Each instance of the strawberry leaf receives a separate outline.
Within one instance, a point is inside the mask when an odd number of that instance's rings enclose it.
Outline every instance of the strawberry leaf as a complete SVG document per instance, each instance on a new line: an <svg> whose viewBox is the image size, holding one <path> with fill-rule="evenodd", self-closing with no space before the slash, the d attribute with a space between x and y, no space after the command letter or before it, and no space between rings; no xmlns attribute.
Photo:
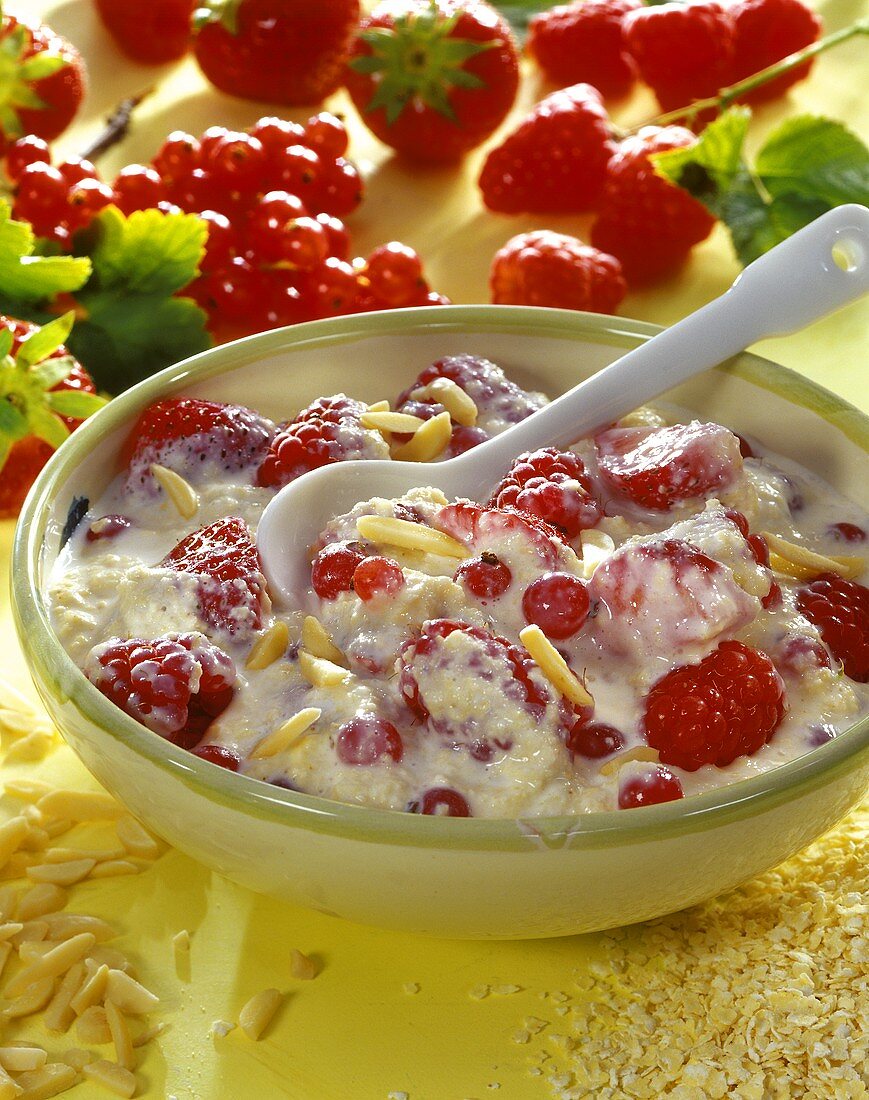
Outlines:
<svg viewBox="0 0 869 1100"><path fill-rule="evenodd" d="M47 443L55 450L62 445L71 433L61 419L47 408L43 407L29 407L27 414L29 432Z"/></svg>
<svg viewBox="0 0 869 1100"><path fill-rule="evenodd" d="M75 291L86 282L91 273L91 261L84 257L55 256L47 257L33 255L35 243L33 232L28 223L11 220L9 204L0 198L0 304L7 298L18 302L35 303L51 299L57 294Z"/></svg>
<svg viewBox="0 0 869 1100"><path fill-rule="evenodd" d="M106 399L98 395L85 392L69 390L47 393L47 402L51 410L60 416L83 420L97 411L107 403Z"/></svg>
<svg viewBox="0 0 869 1100"><path fill-rule="evenodd" d="M74 312L70 311L62 316L46 324L29 335L22 341L17 354L17 360L22 366L29 367L41 362L63 345L72 330L75 318Z"/></svg>
<svg viewBox="0 0 869 1100"><path fill-rule="evenodd" d="M203 255L207 232L206 224L198 216L189 214L165 214L155 209L134 212L127 218L115 207L108 207L95 220L94 244L90 252L94 270L94 280L102 289L123 288L127 293L156 294L172 294L191 281Z"/></svg>
<svg viewBox="0 0 869 1100"><path fill-rule="evenodd" d="M551 0L507 0L503 2L496 1L492 4L504 17L510 24L520 42L524 41L530 19L536 14L552 7Z"/></svg>

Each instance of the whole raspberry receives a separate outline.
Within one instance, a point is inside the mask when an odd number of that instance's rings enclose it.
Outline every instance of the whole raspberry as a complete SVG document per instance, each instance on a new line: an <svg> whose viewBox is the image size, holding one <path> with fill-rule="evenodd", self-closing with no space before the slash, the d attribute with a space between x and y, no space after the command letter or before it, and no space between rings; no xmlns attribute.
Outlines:
<svg viewBox="0 0 869 1100"><path fill-rule="evenodd" d="M661 762L691 771L709 763L723 768L740 756L753 754L769 741L784 716L786 705L783 682L767 654L736 641L727 640L697 664L677 666L656 682L646 698L644 721L647 743L658 750Z"/></svg>
<svg viewBox="0 0 869 1100"><path fill-rule="evenodd" d="M87 656L84 671L90 681L120 709L150 729L184 748L191 748L199 742L207 725L227 707L232 697L236 676L234 664L229 656L198 633L171 634L155 640L113 638L94 647Z"/></svg>
<svg viewBox="0 0 869 1100"><path fill-rule="evenodd" d="M837 660L842 662L844 673L853 680L863 683L869 681L869 588L831 573L821 575L807 585L799 589L797 595L797 607L804 616L817 627L823 640Z"/></svg>
<svg viewBox="0 0 869 1100"><path fill-rule="evenodd" d="M715 220L702 204L686 192L658 175L649 159L652 154L693 144L698 139L688 129L676 126L657 127L649 126L622 142L609 164L607 179L599 208L600 214L592 229L592 245L620 259L623 273L630 286L652 282L672 274L685 262L692 247L711 234Z"/></svg>
<svg viewBox="0 0 869 1100"><path fill-rule="evenodd" d="M626 48L623 35L623 19L627 13L640 7L638 0L585 0L555 7L534 16L530 21L526 49L551 81L563 86L584 82L596 87L605 98L624 97L631 89L637 77L636 65Z"/></svg>
<svg viewBox="0 0 869 1100"><path fill-rule="evenodd" d="M665 112L686 106L695 100L713 96L729 82L734 51L734 27L730 11L714 0L688 0L688 3L672 2L650 7L642 7L626 16L624 22L624 35L627 48L637 64L642 79L651 86Z"/></svg>
<svg viewBox="0 0 869 1100"><path fill-rule="evenodd" d="M609 120L598 91L587 84L581 83L553 93L538 103L513 132L487 155L479 180L483 200L490 210L505 213L572 213L591 209L599 198L605 179L607 165L615 150Z"/></svg>
<svg viewBox="0 0 869 1100"><path fill-rule="evenodd" d="M583 243L575 237L547 230L541 230L513 236L495 255L490 272L491 300L497 304L518 304L573 309L609 314L614 313L624 298L627 288L618 259Z"/></svg>
<svg viewBox="0 0 869 1100"><path fill-rule="evenodd" d="M595 526L601 516L601 508L592 493L592 487L581 458L571 452L560 452L554 448L542 448L518 456L505 477L494 490L490 503L494 507L501 509L511 508L537 516L573 538L582 530Z"/></svg>
<svg viewBox="0 0 869 1100"><path fill-rule="evenodd" d="M729 9L735 30L735 47L730 82L735 83L808 46L820 36L822 25L820 17L800 0L737 0ZM793 69L758 87L740 98L745 102L760 103L779 97L792 85L806 78L814 61L809 59Z"/></svg>

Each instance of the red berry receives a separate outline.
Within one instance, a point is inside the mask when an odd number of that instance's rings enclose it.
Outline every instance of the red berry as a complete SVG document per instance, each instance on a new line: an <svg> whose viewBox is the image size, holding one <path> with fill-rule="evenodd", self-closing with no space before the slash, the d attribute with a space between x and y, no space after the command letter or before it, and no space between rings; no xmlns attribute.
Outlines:
<svg viewBox="0 0 869 1100"><path fill-rule="evenodd" d="M321 599L334 600L342 591L352 591L356 567L365 559L363 553L352 543L340 542L330 544L319 551L312 564L312 584L315 592Z"/></svg>
<svg viewBox="0 0 869 1100"><path fill-rule="evenodd" d="M303 127L292 121L273 116L263 116L249 130L250 135L256 138L262 145L268 156L279 155L290 145L303 143L305 131Z"/></svg>
<svg viewBox="0 0 869 1100"><path fill-rule="evenodd" d="M591 722L581 717L571 729L566 743L570 753L590 759L601 759L615 753L624 747L625 739L621 732L608 724Z"/></svg>
<svg viewBox="0 0 869 1100"><path fill-rule="evenodd" d="M328 242L328 254L340 260L345 260L349 254L350 241L348 232L343 222L336 217L322 212L316 215L316 219L326 230Z"/></svg>
<svg viewBox="0 0 869 1100"><path fill-rule="evenodd" d="M488 209L505 213L574 213L591 209L600 197L606 176L608 163L616 150L609 120L598 91L589 85L581 83L554 93L543 99L506 139L487 154L479 180L483 199Z"/></svg>
<svg viewBox="0 0 869 1100"><path fill-rule="evenodd" d="M299 423L314 421L324 421L334 425L346 420L358 420L368 409L363 403L344 394L337 394L329 397L321 397L316 399L296 415L294 422Z"/></svg>
<svg viewBox="0 0 869 1100"><path fill-rule="evenodd" d="M131 527L131 521L125 516L117 514L100 516L89 524L86 534L86 541L91 542L113 539Z"/></svg>
<svg viewBox="0 0 869 1100"><path fill-rule="evenodd" d="M405 586L405 579L401 567L394 561L383 557L375 556L362 560L354 571L352 585L359 598L366 602L381 596L393 596Z"/></svg>
<svg viewBox="0 0 869 1100"><path fill-rule="evenodd" d="M319 266L329 255L329 236L325 227L318 221L309 217L301 217L285 224L279 235L279 262L300 270L309 271Z"/></svg>
<svg viewBox="0 0 869 1100"><path fill-rule="evenodd" d="M355 165L343 158L339 158L332 164L323 164L318 181L319 186L317 193L318 209L333 215L344 216L350 213L358 207L363 198L364 188L361 177Z"/></svg>
<svg viewBox="0 0 869 1100"><path fill-rule="evenodd" d="M543 448L517 456L505 477L492 493L491 504L500 509L510 508L537 516L572 538L582 530L594 527L601 517L601 509L593 495L591 483L581 459L572 452L560 452L554 448Z"/></svg>
<svg viewBox="0 0 869 1100"><path fill-rule="evenodd" d="M67 220L70 230L86 227L101 210L114 202L114 196L110 186L96 179L85 178L70 188L68 195L68 207Z"/></svg>
<svg viewBox="0 0 869 1100"><path fill-rule="evenodd" d="M201 166L215 181L218 186L243 193L259 190L266 157L263 147L258 138L243 132L227 131L223 136L203 149Z"/></svg>
<svg viewBox="0 0 869 1100"><path fill-rule="evenodd" d="M529 23L526 49L551 81L563 86L584 82L597 88L604 97L622 97L630 91L636 79L636 65L626 48L622 26L625 15L640 6L638 0L585 0L555 7L533 16Z"/></svg>
<svg viewBox="0 0 869 1100"><path fill-rule="evenodd" d="M464 425L454 425L452 431L449 443L444 453L444 458L450 458L462 454L490 438L489 434L480 427Z"/></svg>
<svg viewBox="0 0 869 1100"><path fill-rule="evenodd" d="M655 767L624 779L620 785L618 799L619 808L623 809L664 803L681 799L684 795L680 780L667 767Z"/></svg>
<svg viewBox="0 0 869 1100"><path fill-rule="evenodd" d="M325 317L354 312L359 301L361 290L357 270L349 263L330 255L313 274L315 307L318 316Z"/></svg>
<svg viewBox="0 0 869 1100"><path fill-rule="evenodd" d="M571 637L581 629L587 619L589 608L589 598L586 586L579 578L567 573L549 572L535 579L525 590L522 600L522 609L527 623L539 626L547 638L560 640Z"/></svg>
<svg viewBox="0 0 869 1100"><path fill-rule="evenodd" d="M143 165L133 164L123 168L115 179L113 186L114 202L126 215L138 210L145 210L155 206L165 198L165 188L162 179L155 169Z"/></svg>
<svg viewBox="0 0 869 1100"><path fill-rule="evenodd" d="M461 585L474 597L484 603L500 598L509 588L513 579L511 570L493 553L485 552L481 555L467 560L460 565L454 577L455 582Z"/></svg>
<svg viewBox="0 0 869 1100"><path fill-rule="evenodd" d="M736 0L727 10L734 23L735 39L734 55L729 83L735 83L774 64L778 61L812 44L820 35L822 28L821 18L801 0ZM811 58L741 97L743 101L756 104L780 97L792 85L807 77L813 63Z"/></svg>
<svg viewBox="0 0 869 1100"><path fill-rule="evenodd" d="M70 186L87 179L92 180L98 180L99 176L96 168L91 161L77 157L72 157L56 165L59 171Z"/></svg>
<svg viewBox="0 0 869 1100"><path fill-rule="evenodd" d="M592 229L591 243L603 252L613 255L621 262L623 274L631 286L651 282L672 274L682 266L693 246L711 234L715 220L705 207L685 191L657 175L649 158L652 154L693 144L698 139L689 130L676 126L659 127L649 126L623 141L618 147L608 165L607 178L599 205L600 214Z"/></svg>
<svg viewBox="0 0 869 1100"><path fill-rule="evenodd" d="M216 743L212 743L193 749L192 754L202 759L234 772L238 772L240 765L240 757L235 751Z"/></svg>
<svg viewBox="0 0 869 1100"><path fill-rule="evenodd" d="M642 79L651 86L665 112L686 106L695 100L714 96L720 88L728 84L734 55L734 24L730 10L713 0L689 0L685 3L672 2L650 7L641 7L626 16L623 24L625 42L639 69Z"/></svg>
<svg viewBox="0 0 869 1100"><path fill-rule="evenodd" d="M365 274L370 284L372 293L390 307L418 304L420 294L425 295L428 290L423 274L422 263L418 255L412 248L397 241L392 241L373 250L368 258Z"/></svg>
<svg viewBox="0 0 869 1100"><path fill-rule="evenodd" d="M434 526L465 544L472 552L479 553L487 551L497 554L500 545L513 543L512 553L533 554L542 566L548 569L556 569L561 561L565 546L554 528L534 515L480 506L465 500L441 508L434 520Z"/></svg>
<svg viewBox="0 0 869 1100"><path fill-rule="evenodd" d="M516 304L571 309L610 314L615 312L625 295L627 288L618 260L571 236L549 230L537 230L512 237L495 255L490 270L491 301L496 304Z"/></svg>
<svg viewBox="0 0 869 1100"><path fill-rule="evenodd" d="M187 178L199 164L199 156L200 148L198 140L190 134L180 130L171 132L168 137L152 160L152 165L164 181L168 182Z"/></svg>
<svg viewBox="0 0 869 1100"><path fill-rule="evenodd" d="M200 264L201 270L206 273L222 270L229 264L240 246L240 238L226 216L215 211L205 210L198 215L207 225L208 233L205 246L205 252Z"/></svg>
<svg viewBox="0 0 869 1100"><path fill-rule="evenodd" d="M841 662L845 673L850 678L861 683L869 682L869 588L831 573L821 575L797 591L797 607L802 614L817 627L823 640L837 660Z"/></svg>
<svg viewBox="0 0 869 1100"><path fill-rule="evenodd" d="M426 790L419 800L413 800L408 806L408 812L419 813L424 815L458 817L472 817L468 802L460 793L452 788L444 787L437 787Z"/></svg>
<svg viewBox="0 0 869 1100"><path fill-rule="evenodd" d="M187 51L191 37L191 16L196 5L194 0L150 0L145 6L137 0L96 0L96 7L102 21L124 53L134 60L144 64L160 64L180 59Z"/></svg>
<svg viewBox="0 0 869 1100"><path fill-rule="evenodd" d="M113 638L94 647L88 656L84 670L89 680L118 707L150 729L186 748L192 748L200 739L206 722L223 711L231 699L236 676L232 659L199 633L169 635L155 640Z"/></svg>
<svg viewBox="0 0 869 1100"><path fill-rule="evenodd" d="M867 538L865 529L853 523L843 521L832 524L827 531L834 540L852 543L864 542Z"/></svg>
<svg viewBox="0 0 869 1100"><path fill-rule="evenodd" d="M45 235L44 228L51 229L65 218L67 210L67 201L68 184L58 169L43 161L35 161L24 167L19 177L15 193L14 216L32 222L35 231L40 235Z"/></svg>
<svg viewBox="0 0 869 1100"><path fill-rule="evenodd" d="M346 128L341 118L327 111L319 113L308 120L305 126L301 142L312 148L326 159L336 159L344 156L348 146L348 137Z"/></svg>
<svg viewBox="0 0 869 1100"><path fill-rule="evenodd" d="M397 762L401 760L403 753L403 744L401 736L393 724L380 717L362 715L354 718L340 727L336 739L336 754L342 763L359 766L371 766L379 763L387 758Z"/></svg>
<svg viewBox="0 0 869 1100"><path fill-rule="evenodd" d="M737 641L728 640L723 642L699 663L675 667L655 683L646 698L644 722L647 744L658 750L661 761L691 771L710 764L723 768L740 756L753 754L769 741L784 716L786 705L783 683L770 658L764 653Z"/></svg>
<svg viewBox="0 0 869 1100"><path fill-rule="evenodd" d="M48 144L42 139L33 135L26 135L12 143L6 150L6 174L12 182L16 182L25 168L30 164L39 162L50 164L51 156Z"/></svg>

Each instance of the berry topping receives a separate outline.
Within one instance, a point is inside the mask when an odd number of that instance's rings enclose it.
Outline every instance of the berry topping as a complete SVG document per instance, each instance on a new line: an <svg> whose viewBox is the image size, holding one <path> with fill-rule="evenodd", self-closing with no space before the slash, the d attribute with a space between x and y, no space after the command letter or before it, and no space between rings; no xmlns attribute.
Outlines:
<svg viewBox="0 0 869 1100"><path fill-rule="evenodd" d="M861 684L869 681L869 588L831 573L821 575L797 592L797 607L802 614L817 627L823 640L835 658L842 663L845 675Z"/></svg>
<svg viewBox="0 0 869 1100"><path fill-rule="evenodd" d="M240 769L240 757L235 751L216 743L211 743L192 750L193 755L231 771L236 772Z"/></svg>
<svg viewBox="0 0 869 1100"><path fill-rule="evenodd" d="M163 567L197 576L199 580L199 611L204 621L214 628L233 634L240 629L258 630L262 623L263 604L267 601L264 576L261 571L258 553L246 523L236 516L221 519L183 538L159 564Z"/></svg>
<svg viewBox="0 0 869 1100"><path fill-rule="evenodd" d="M450 535L476 552L490 551L502 560L508 555L512 558L532 551L543 566L554 570L560 562L565 549L557 532L546 522L533 515L481 506L473 503L461 501L441 508L432 521L432 525Z"/></svg>
<svg viewBox="0 0 869 1100"><path fill-rule="evenodd" d="M485 550L480 556L466 560L459 567L453 579L464 588L472 596L483 603L498 599L508 590L512 582L512 571L494 554Z"/></svg>
<svg viewBox="0 0 869 1100"><path fill-rule="evenodd" d="M662 762L693 772L703 765L726 766L738 757L755 753L769 741L784 716L786 705L783 683L770 658L764 653L737 641L727 640L697 664L676 667L655 683L646 699L644 721L647 743L658 751Z"/></svg>
<svg viewBox="0 0 869 1100"><path fill-rule="evenodd" d="M346 542L337 542L329 545L320 550L314 559L312 566L312 584L315 592L321 599L334 600L342 591L352 591L355 572L358 566L365 558L357 544Z"/></svg>
<svg viewBox="0 0 869 1100"><path fill-rule="evenodd" d="M580 83L553 93L538 103L502 143L488 153L479 180L483 200L489 209L502 213L573 213L592 209L604 187L608 162L616 150L609 120L599 92L588 84Z"/></svg>
<svg viewBox="0 0 869 1100"><path fill-rule="evenodd" d="M567 747L572 754L591 759L601 759L615 753L624 747L625 739L621 732L608 724L591 722L581 717L572 727L567 739Z"/></svg>
<svg viewBox="0 0 869 1100"><path fill-rule="evenodd" d="M86 537L87 543L113 539L131 527L131 522L126 516L118 514L112 514L99 517L91 522L88 526Z"/></svg>
<svg viewBox="0 0 869 1100"><path fill-rule="evenodd" d="M199 633L172 634L156 640L114 638L93 647L87 658L84 671L90 681L108 698L126 713L153 731L185 748L191 748L199 742L207 725L227 707L232 697L236 676L232 659Z"/></svg>
<svg viewBox="0 0 869 1100"><path fill-rule="evenodd" d="M536 516L550 524L571 539L582 530L595 526L601 516L600 507L592 494L591 483L581 459L571 452L560 452L553 448L543 448L536 451L523 453L515 460L506 476L494 490L491 500L492 505L500 509L512 509Z"/></svg>
<svg viewBox="0 0 869 1100"><path fill-rule="evenodd" d="M446 787L437 787L426 790L418 800L411 801L406 808L408 812L434 816L467 817L472 816L468 802L459 792L452 788Z"/></svg>
<svg viewBox="0 0 869 1100"><path fill-rule="evenodd" d="M490 286L493 303L527 305L580 310L610 314L615 312L625 295L627 288L618 259L581 242L578 238L548 230L539 230L514 236L495 254L490 271Z"/></svg>
<svg viewBox="0 0 869 1100"><path fill-rule="evenodd" d="M380 763L387 758L397 762L401 760L403 753L403 743L400 735L394 725L384 719L374 716L364 715L355 717L340 727L336 740L336 752L340 762L351 765L368 766Z"/></svg>
<svg viewBox="0 0 869 1100"><path fill-rule="evenodd" d="M571 637L581 629L587 619L589 608L589 599L587 587L579 578L567 573L549 572L539 577L526 588L522 600L522 609L527 623L537 625L548 638L559 640Z"/></svg>
<svg viewBox="0 0 869 1100"><path fill-rule="evenodd" d="M683 790L680 780L667 767L654 767L631 775L622 780L619 788L618 801L619 808L623 809L663 803L683 798Z"/></svg>
<svg viewBox="0 0 869 1100"><path fill-rule="evenodd" d="M381 596L393 596L405 586L404 573L396 561L380 556L374 556L362 560L353 572L352 586L358 597L366 603Z"/></svg>
<svg viewBox="0 0 869 1100"><path fill-rule="evenodd" d="M612 491L645 508L664 512L680 501L706 497L732 487L742 470L742 460L736 435L720 425L693 421L689 424L679 424L655 429L643 428L613 428L598 434L595 441L600 471Z"/></svg>

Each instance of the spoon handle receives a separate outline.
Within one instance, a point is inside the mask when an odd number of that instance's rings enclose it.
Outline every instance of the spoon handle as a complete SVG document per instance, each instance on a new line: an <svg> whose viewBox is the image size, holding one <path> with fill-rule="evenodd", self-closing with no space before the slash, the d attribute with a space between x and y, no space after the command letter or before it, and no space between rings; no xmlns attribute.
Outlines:
<svg viewBox="0 0 869 1100"><path fill-rule="evenodd" d="M486 466L500 469L519 453L544 445L564 446L624 415L632 409L706 369L723 362L759 339L790 333L857 299L869 290L869 208L852 203L831 210L750 264L723 295L654 337L484 446ZM483 449L472 452L478 462L483 456Z"/></svg>

